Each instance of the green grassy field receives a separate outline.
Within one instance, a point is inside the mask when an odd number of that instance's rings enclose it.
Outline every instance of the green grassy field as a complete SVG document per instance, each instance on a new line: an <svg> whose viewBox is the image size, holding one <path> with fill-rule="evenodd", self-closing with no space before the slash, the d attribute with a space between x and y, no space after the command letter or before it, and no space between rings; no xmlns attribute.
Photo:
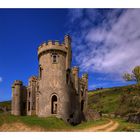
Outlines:
<svg viewBox="0 0 140 140"><path fill-rule="evenodd" d="M117 90L111 89L102 89L104 90L94 91L89 93L88 103L88 107L97 111L101 111L103 113L114 113L118 107L118 103L121 95L121 91L120 93L118 88Z"/></svg>
<svg viewBox="0 0 140 140"><path fill-rule="evenodd" d="M8 114L0 113L0 125L4 124L8 124L13 123L20 122L27 125L28 126L32 127L34 126L38 127L36 126L43 128L47 131L66 131L77 130L87 128L92 126L96 126L98 125L107 123L109 121L106 119L104 119L93 121L82 122L81 124L74 126L71 125L58 118L54 117L40 118L36 116L15 116Z"/></svg>
<svg viewBox="0 0 140 140"><path fill-rule="evenodd" d="M120 119L113 119L119 123L119 126L116 131L119 132L140 132L140 124L136 124L127 122L125 120L118 118Z"/></svg>

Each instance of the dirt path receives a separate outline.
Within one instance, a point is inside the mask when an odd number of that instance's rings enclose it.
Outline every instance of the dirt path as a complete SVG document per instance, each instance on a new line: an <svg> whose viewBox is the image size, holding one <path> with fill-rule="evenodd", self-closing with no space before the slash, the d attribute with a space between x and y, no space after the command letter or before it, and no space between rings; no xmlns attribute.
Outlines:
<svg viewBox="0 0 140 140"><path fill-rule="evenodd" d="M1 126L0 127L0 131L3 132L37 132L44 131L44 129L39 127L30 127L22 123L18 122L19 123L4 124Z"/></svg>
<svg viewBox="0 0 140 140"><path fill-rule="evenodd" d="M84 129L84 130L81 131L84 132L82 131L86 132L111 132L117 129L119 125L118 122L111 120L109 120L111 121L106 124L92 127ZM80 131L80 130L79 129L79 131Z"/></svg>
<svg viewBox="0 0 140 140"><path fill-rule="evenodd" d="M4 123L1 127L0 125L0 131L3 132L41 132L46 131L46 130L40 127L30 127L22 123L18 122L17 123L5 124ZM83 132L110 132L116 130L119 125L118 122L116 122L112 120L109 121L109 122L103 125L96 126L88 128L82 130L78 129L80 130L74 130L72 131Z"/></svg>

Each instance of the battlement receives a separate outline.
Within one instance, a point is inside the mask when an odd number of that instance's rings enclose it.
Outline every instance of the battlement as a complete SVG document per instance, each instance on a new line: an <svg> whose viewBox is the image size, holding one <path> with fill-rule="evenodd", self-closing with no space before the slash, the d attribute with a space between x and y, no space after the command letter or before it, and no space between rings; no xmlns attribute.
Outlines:
<svg viewBox="0 0 140 140"><path fill-rule="evenodd" d="M38 56L39 56L43 53L47 51L53 50L60 51L66 53L68 52L71 42L71 39L69 35L65 35L64 40L64 42L62 43L59 42L59 40L51 41L53 40L48 40L48 41L41 44L38 48Z"/></svg>
<svg viewBox="0 0 140 140"><path fill-rule="evenodd" d="M72 71L79 71L79 67L75 66L72 68Z"/></svg>
<svg viewBox="0 0 140 140"><path fill-rule="evenodd" d="M38 49L38 56L41 56L39 55L47 51L53 50L60 51L66 53L67 53L67 49L64 43L61 44L58 40L54 41L50 40L47 41L49 42L45 42L40 45Z"/></svg>
<svg viewBox="0 0 140 140"><path fill-rule="evenodd" d="M86 73L85 72L82 76L82 78L84 78L88 79L88 74Z"/></svg>
<svg viewBox="0 0 140 140"><path fill-rule="evenodd" d="M37 79L37 76L32 76L29 78L29 82L36 81L37 81L38 77Z"/></svg>
<svg viewBox="0 0 140 140"><path fill-rule="evenodd" d="M19 80L15 80L13 85L23 85L23 82Z"/></svg>

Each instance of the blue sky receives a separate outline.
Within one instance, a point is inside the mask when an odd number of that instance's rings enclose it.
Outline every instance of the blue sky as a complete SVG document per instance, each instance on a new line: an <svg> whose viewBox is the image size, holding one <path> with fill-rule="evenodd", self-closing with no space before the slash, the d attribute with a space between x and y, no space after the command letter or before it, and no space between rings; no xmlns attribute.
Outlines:
<svg viewBox="0 0 140 140"><path fill-rule="evenodd" d="M11 86L14 80L18 79L23 81L25 85L27 85L29 77L33 75L37 75L38 71L37 49L40 44L45 41L50 40L58 40L62 41L65 34L70 34L73 40L72 44L73 56L72 66L76 65L80 67L80 77L83 72L88 72L89 76L89 89L94 89L98 87L109 87L120 86L124 85L131 84L131 82L124 82L121 75L125 72L130 72L134 66L139 65L140 61L140 54L139 56L140 48L140 19L139 17L140 13L140 9L70 9L0 9L0 101L7 100L11 99Z"/></svg>

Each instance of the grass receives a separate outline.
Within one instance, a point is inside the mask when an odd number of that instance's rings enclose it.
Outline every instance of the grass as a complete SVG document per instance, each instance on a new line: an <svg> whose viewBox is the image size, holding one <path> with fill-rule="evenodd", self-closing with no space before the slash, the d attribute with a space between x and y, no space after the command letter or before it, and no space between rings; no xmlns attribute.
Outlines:
<svg viewBox="0 0 140 140"><path fill-rule="evenodd" d="M93 92L89 94L88 103L89 101L88 107L97 111L101 111L103 113L114 113L118 107L118 102L120 98L121 93L117 92L118 91L113 91L110 89L104 89L106 90L97 91L93 91Z"/></svg>
<svg viewBox="0 0 140 140"><path fill-rule="evenodd" d="M60 130L67 129L71 127L70 124L66 123L62 120L58 118L54 117L40 118L36 116L22 116L18 118L20 119L20 121L25 124L29 126L38 126L48 130L55 130L59 129Z"/></svg>
<svg viewBox="0 0 140 140"><path fill-rule="evenodd" d="M43 128L47 131L72 131L87 128L93 126L95 126L107 123L108 121L107 119L103 119L94 121L92 120L93 121L82 122L81 124L74 126L71 125L58 118L54 117L40 118L36 116L15 116L8 114L0 113L0 125L4 124L5 123L13 123L20 122L25 124L29 126L30 127L34 127L34 126Z"/></svg>
<svg viewBox="0 0 140 140"><path fill-rule="evenodd" d="M18 121L18 117L7 114L3 113L0 113L0 125L4 124L5 123L10 123L17 122Z"/></svg>
<svg viewBox="0 0 140 140"><path fill-rule="evenodd" d="M117 121L119 124L119 126L116 131L119 132L123 132L121 131L126 132L140 132L140 124L138 124L127 122L124 120L119 118L114 120Z"/></svg>
<svg viewBox="0 0 140 140"><path fill-rule="evenodd" d="M83 129L91 127L95 127L95 126L104 124L110 121L107 120L109 119L107 119L103 118L105 119L95 120L97 121L92 120L85 122L82 123L76 126L75 125L75 129Z"/></svg>
<svg viewBox="0 0 140 140"><path fill-rule="evenodd" d="M5 123L10 124L8 123L13 123L20 122L25 124L31 127L36 126L41 127L48 130L62 129L71 127L70 124L66 123L62 120L55 117L40 118L36 116L15 116L8 114L0 113L0 125L4 124Z"/></svg>

